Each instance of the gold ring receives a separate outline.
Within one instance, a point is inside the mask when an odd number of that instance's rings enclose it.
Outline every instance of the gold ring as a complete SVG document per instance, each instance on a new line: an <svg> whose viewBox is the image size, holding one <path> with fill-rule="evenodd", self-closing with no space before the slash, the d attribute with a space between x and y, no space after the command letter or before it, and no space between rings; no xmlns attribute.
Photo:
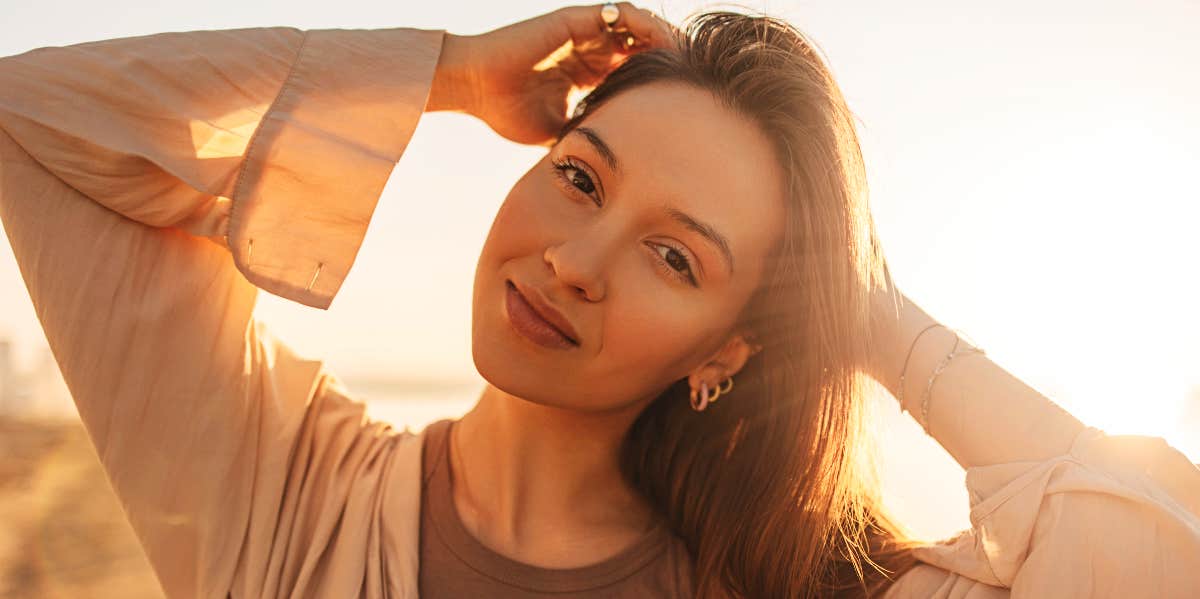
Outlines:
<svg viewBox="0 0 1200 599"><path fill-rule="evenodd" d="M600 15L607 28L610 32L619 19L620 15L620 11L616 4L611 2L607 2L601 8Z"/></svg>

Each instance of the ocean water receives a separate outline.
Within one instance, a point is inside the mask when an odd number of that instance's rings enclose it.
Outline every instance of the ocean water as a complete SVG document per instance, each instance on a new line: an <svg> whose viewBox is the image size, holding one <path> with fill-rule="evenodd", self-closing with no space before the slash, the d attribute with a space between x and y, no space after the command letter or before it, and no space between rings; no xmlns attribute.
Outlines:
<svg viewBox="0 0 1200 599"><path fill-rule="evenodd" d="M485 385L484 381L418 382L395 382L346 379L345 383L354 396L364 401L368 406L368 415L374 419L387 422L399 429L407 428L418 432L429 423L446 418L458 418L470 410L477 400Z"/></svg>

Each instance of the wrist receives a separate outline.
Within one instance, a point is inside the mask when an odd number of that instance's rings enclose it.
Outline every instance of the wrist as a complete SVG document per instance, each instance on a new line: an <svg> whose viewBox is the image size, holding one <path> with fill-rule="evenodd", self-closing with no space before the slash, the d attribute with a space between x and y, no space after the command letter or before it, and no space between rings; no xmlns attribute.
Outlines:
<svg viewBox="0 0 1200 599"><path fill-rule="evenodd" d="M442 111L450 111L474 114L477 100L477 76L474 72L470 36L457 35L445 32L443 41L434 74L430 92L425 108L425 112Z"/></svg>
<svg viewBox="0 0 1200 599"><path fill-rule="evenodd" d="M913 362L909 352L918 350L913 345L921 331L938 322L903 294L898 294L895 304L877 307L877 317L874 322L872 333L872 368L869 374L895 397L899 398L901 378L905 373L905 362L907 357L907 375L904 382L906 387L913 377ZM932 337L943 328L937 327L921 337Z"/></svg>
<svg viewBox="0 0 1200 599"><path fill-rule="evenodd" d="M935 373L937 366L955 346L960 352L975 346L959 336L958 332L940 323L910 300L903 298L902 307L889 335L876 340L875 345L879 348L877 361L878 369L870 374L891 393L900 404L901 410L906 411L924 425L922 400L927 388L931 374Z"/></svg>

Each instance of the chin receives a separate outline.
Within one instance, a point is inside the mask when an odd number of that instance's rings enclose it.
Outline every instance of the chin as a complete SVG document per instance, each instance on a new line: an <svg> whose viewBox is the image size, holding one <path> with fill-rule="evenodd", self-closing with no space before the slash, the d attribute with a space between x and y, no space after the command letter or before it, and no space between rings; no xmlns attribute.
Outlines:
<svg viewBox="0 0 1200 599"><path fill-rule="evenodd" d="M492 387L510 396L529 403L547 407L566 409L579 409L579 406L565 405L561 402L561 397L570 397L570 394L559 394L544 388L545 377L539 377L527 378L506 369L502 366L498 367L490 363L486 357L482 358L476 356L475 361L476 370L485 381Z"/></svg>
<svg viewBox="0 0 1200 599"><path fill-rule="evenodd" d="M554 372L562 372L561 364L553 364L550 356L539 356L536 350L531 351L508 323L504 305L504 281L494 284L498 289L482 289L477 280L473 299L471 333L471 349L472 359L477 372L490 385L510 395L542 405L560 407L541 398L567 396L548 388L547 383ZM561 383L563 379L560 375L556 380Z"/></svg>
<svg viewBox="0 0 1200 599"><path fill-rule="evenodd" d="M562 376L551 374L559 369L549 367L545 364L531 361L527 355L513 350L493 332L480 331L478 327L472 327L472 359L476 370L487 383L509 395L540 405L563 408L572 408L577 406L561 405L561 398L573 396L560 390L566 382ZM554 389L548 382L555 380Z"/></svg>

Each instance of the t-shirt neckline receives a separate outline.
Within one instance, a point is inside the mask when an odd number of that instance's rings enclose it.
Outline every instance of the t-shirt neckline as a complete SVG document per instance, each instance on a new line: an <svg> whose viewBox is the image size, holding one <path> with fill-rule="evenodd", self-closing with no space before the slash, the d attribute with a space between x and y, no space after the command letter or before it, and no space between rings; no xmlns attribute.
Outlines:
<svg viewBox="0 0 1200 599"><path fill-rule="evenodd" d="M436 452L425 463L434 469L422 478L428 486L422 498L433 524L434 532L447 549L470 568L499 582L528 591L555 592L581 592L607 586L631 576L664 552L670 535L665 523L659 521L628 548L602 561L581 567L560 569L539 567L512 559L485 546L466 529L453 505L449 457L449 432L455 420L447 419L430 425L426 449Z"/></svg>

